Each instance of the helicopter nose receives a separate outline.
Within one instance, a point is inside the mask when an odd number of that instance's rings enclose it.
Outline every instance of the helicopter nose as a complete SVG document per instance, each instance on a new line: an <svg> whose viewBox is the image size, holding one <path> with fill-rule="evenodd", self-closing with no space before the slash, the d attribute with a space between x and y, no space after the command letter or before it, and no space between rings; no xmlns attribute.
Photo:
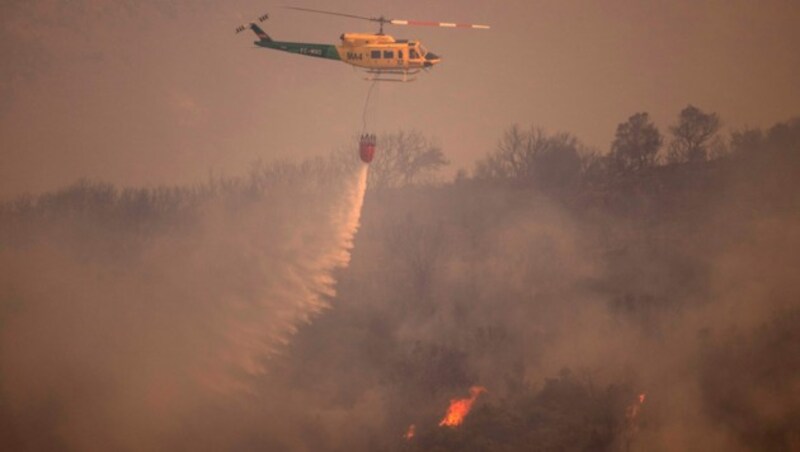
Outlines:
<svg viewBox="0 0 800 452"><path fill-rule="evenodd" d="M440 62L441 58L441 57L431 52L428 52L425 56L424 66L426 67L430 67L439 62Z"/></svg>

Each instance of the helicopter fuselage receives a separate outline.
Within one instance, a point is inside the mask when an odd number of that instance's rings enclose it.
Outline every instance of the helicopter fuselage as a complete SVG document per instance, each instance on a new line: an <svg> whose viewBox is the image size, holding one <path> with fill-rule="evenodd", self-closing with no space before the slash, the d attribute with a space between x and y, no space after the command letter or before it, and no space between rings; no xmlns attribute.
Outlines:
<svg viewBox="0 0 800 452"><path fill-rule="evenodd" d="M262 47L303 55L340 61L357 67L379 71L408 71L431 67L441 61L440 57L428 51L417 41L397 40L391 36L383 34L353 33L346 33L341 35L341 45L275 41L271 39L262 37L259 41L255 41L255 45Z"/></svg>

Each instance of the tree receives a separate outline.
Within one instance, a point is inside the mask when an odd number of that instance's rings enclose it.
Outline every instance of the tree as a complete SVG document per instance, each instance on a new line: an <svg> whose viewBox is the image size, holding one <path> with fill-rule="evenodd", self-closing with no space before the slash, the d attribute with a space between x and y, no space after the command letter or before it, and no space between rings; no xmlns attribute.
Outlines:
<svg viewBox="0 0 800 452"><path fill-rule="evenodd" d="M678 123L670 127L670 132L674 136L669 146L668 160L673 163L705 161L708 157L709 149L713 143L720 126L719 116L715 113L706 113L694 106L689 105L679 113Z"/></svg>
<svg viewBox="0 0 800 452"><path fill-rule="evenodd" d="M442 168L450 163L438 145L418 131L409 131L400 130L394 133L384 133L378 136L375 157L370 165L369 188L392 188L428 182L435 180L437 174ZM340 172L349 171L362 163L356 154L357 147L347 146L336 149L328 163Z"/></svg>
<svg viewBox="0 0 800 452"><path fill-rule="evenodd" d="M615 168L624 173L636 172L654 166L657 161L657 154L663 142L663 138L658 129L652 122L647 112L641 112L633 115L624 123L618 125L614 141L611 146L611 158Z"/></svg>
<svg viewBox="0 0 800 452"><path fill-rule="evenodd" d="M730 143L731 153L734 155L742 155L754 152L763 146L765 139L764 132L758 128L744 128L746 129L734 130L730 136Z"/></svg>
<svg viewBox="0 0 800 452"><path fill-rule="evenodd" d="M408 132L401 130L400 131L381 135L378 142L376 157L370 168L370 183L377 187L390 188L430 181L441 168L449 164L440 147L433 143L421 133L417 131Z"/></svg>
<svg viewBox="0 0 800 452"><path fill-rule="evenodd" d="M567 133L560 133L549 135L535 127L523 132L518 126L514 125L506 131L501 139L495 152L477 163L475 174L478 179L506 180L519 185L535 187L545 191L550 191L574 187L581 173L582 163L580 154L581 146L575 137Z"/></svg>

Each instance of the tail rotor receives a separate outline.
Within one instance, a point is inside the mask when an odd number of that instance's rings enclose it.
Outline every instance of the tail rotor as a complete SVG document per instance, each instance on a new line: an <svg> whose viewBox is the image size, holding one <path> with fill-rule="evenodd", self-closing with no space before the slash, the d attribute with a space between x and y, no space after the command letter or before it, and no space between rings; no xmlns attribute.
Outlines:
<svg viewBox="0 0 800 452"><path fill-rule="evenodd" d="M235 32L237 34L248 29L248 28L252 28L252 26L256 25L254 21L249 24L243 24L236 27ZM268 13L266 13L256 18L259 21L257 22L262 23L268 19L269 17Z"/></svg>

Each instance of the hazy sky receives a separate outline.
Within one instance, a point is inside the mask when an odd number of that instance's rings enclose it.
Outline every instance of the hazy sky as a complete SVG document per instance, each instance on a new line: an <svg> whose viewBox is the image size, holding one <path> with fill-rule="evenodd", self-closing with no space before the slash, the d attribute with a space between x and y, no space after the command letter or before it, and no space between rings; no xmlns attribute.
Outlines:
<svg viewBox="0 0 800 452"><path fill-rule="evenodd" d="M375 31L373 24L280 9L282 3L248 0L223 1L3 0L0 9L0 198L59 187L82 177L128 185L191 183L213 174L239 175L254 161L319 155L346 144L361 130L362 110L369 83L345 64L253 48L251 32L235 35L234 27L266 11L272 15L263 27L276 39L335 44L343 31ZM493 149L500 134L512 123L573 132L587 144L606 151L617 124L638 111L649 111L663 131L687 102L720 114L726 127L765 126L800 114L800 3L786 0L752 1L500 1L318 1L306 0L287 4L360 14L412 19L489 23L491 31L476 31L391 27L386 32L400 38L418 38L445 61L411 84L381 84L373 95L367 127L374 132L415 129L437 139L456 167L470 167L475 159Z"/></svg>

